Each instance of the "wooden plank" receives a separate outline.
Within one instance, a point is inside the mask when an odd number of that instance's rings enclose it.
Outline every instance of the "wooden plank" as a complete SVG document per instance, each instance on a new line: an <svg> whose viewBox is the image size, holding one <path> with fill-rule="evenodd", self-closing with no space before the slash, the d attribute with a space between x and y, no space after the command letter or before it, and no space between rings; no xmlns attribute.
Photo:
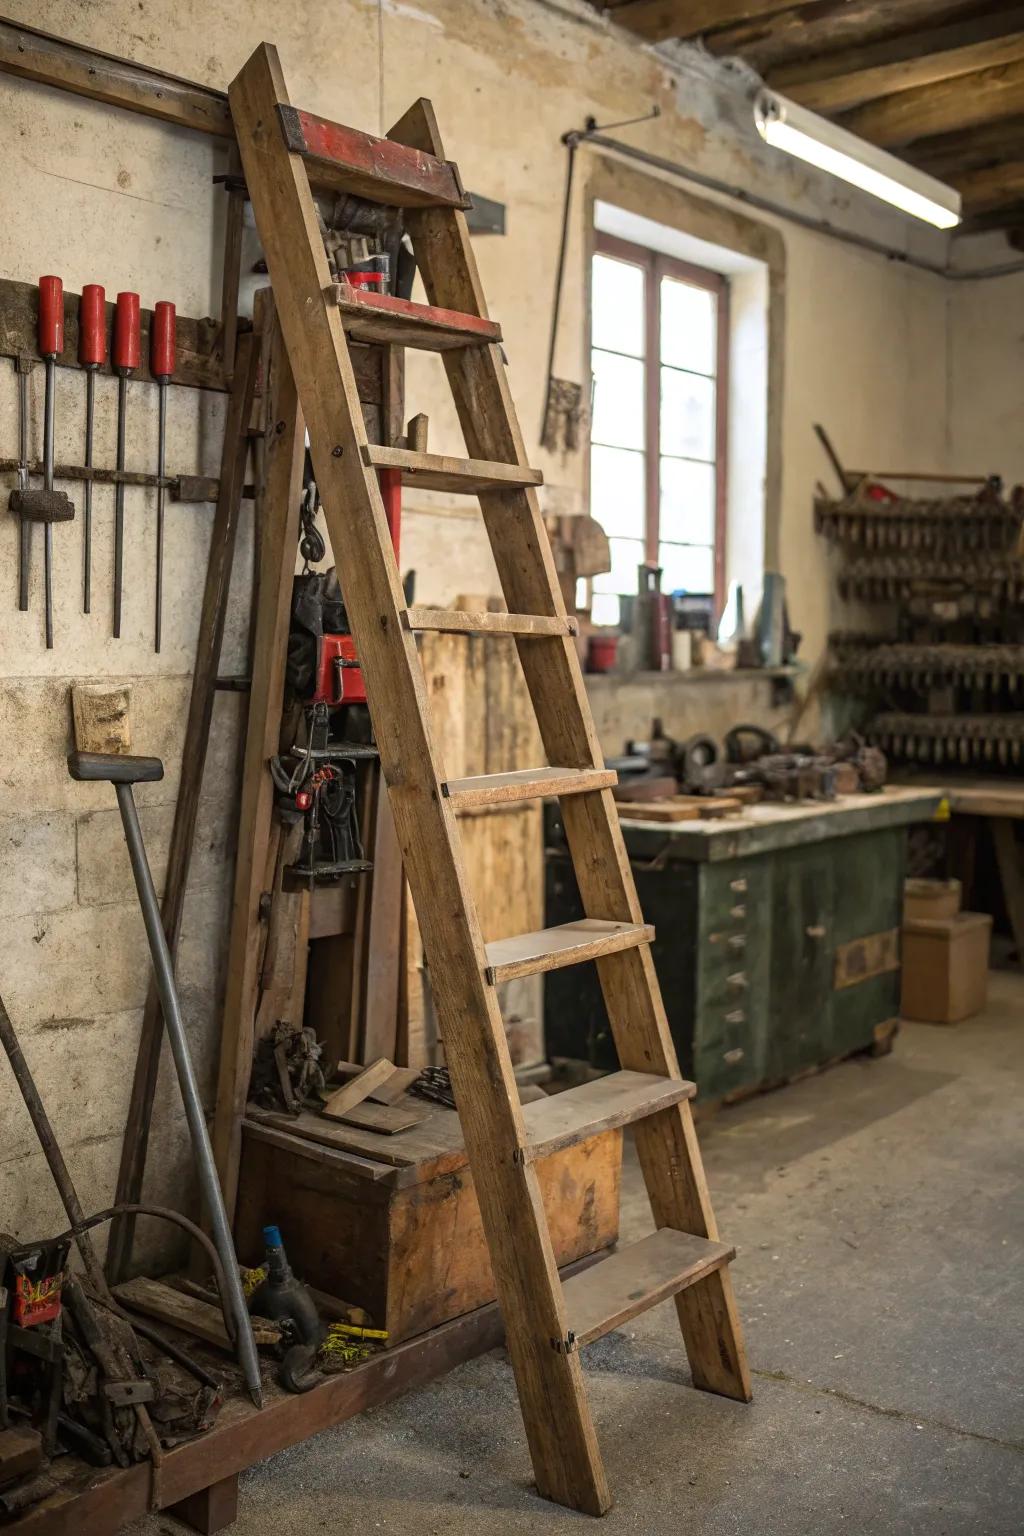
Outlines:
<svg viewBox="0 0 1024 1536"><path fill-rule="evenodd" d="M546 1157L585 1138L628 1124L680 1101L695 1096L696 1085L682 1079L659 1078L650 1074L620 1071L549 1096L545 1096L524 1105L524 1119L530 1139L529 1155L534 1158Z"/></svg>
<svg viewBox="0 0 1024 1536"><path fill-rule="evenodd" d="M954 175L951 180L962 196L965 212L969 215L1017 203L1024 197L1024 159L1005 160L996 165Z"/></svg>
<svg viewBox="0 0 1024 1536"><path fill-rule="evenodd" d="M448 307L424 305L397 297L354 288L346 283L327 283L324 290L327 301L337 308L346 334L354 341L405 346L421 350L439 351L458 350L483 343L498 343L501 339L500 326L484 317L464 314Z"/></svg>
<svg viewBox="0 0 1024 1536"><path fill-rule="evenodd" d="M632 0L614 7L613 18L615 22L648 41L660 41L672 38L689 38L733 24L767 16L786 9L792 4L792 0Z"/></svg>
<svg viewBox="0 0 1024 1536"><path fill-rule="evenodd" d="M347 1111L361 1103L373 1089L384 1083L394 1072L393 1062L382 1056L339 1088L333 1091L323 1105L322 1114L328 1119L342 1119Z"/></svg>
<svg viewBox="0 0 1024 1536"><path fill-rule="evenodd" d="M42 1463L42 1438L39 1432L28 1425L14 1425L0 1431L0 1487L6 1487L8 1483L36 1469Z"/></svg>
<svg viewBox="0 0 1024 1536"><path fill-rule="evenodd" d="M381 784L378 788L372 853L373 869L369 879L368 907L366 912L363 1002L360 1033L360 1054L363 1061L370 1061L382 1055L392 1059L397 1051L398 1007L400 971L401 910L405 883L401 852L388 796Z"/></svg>
<svg viewBox="0 0 1024 1536"><path fill-rule="evenodd" d="M285 104L278 104L278 115L287 150L303 157L312 184L396 207L462 207L467 204L455 167L432 156L325 119Z"/></svg>
<svg viewBox="0 0 1024 1536"><path fill-rule="evenodd" d="M261 532L260 571L253 653L253 676L246 735L238 841L216 1101L212 1138L228 1214L235 1203L241 1124L251 1070L263 924L259 908L266 886L264 873L271 834L274 790L267 764L280 747L284 679L305 445L305 424L288 358L276 322L269 320L264 376L265 421L271 426L266 442L264 476L256 509Z"/></svg>
<svg viewBox="0 0 1024 1536"><path fill-rule="evenodd" d="M637 1147L656 1224L716 1239L717 1231L690 1109L686 1102L637 1125ZM621 1067L677 1079L681 1076L648 944L599 960L598 971ZM568 798L560 807L587 916L640 925L642 916L611 790ZM535 491L528 489L480 499L509 610L563 617L564 603ZM541 647L519 642L518 648L549 761L589 768L604 767L575 647L567 638ZM745 1348L729 1275L723 1270L705 1285L682 1293L676 1302L695 1385L748 1402L751 1392ZM468 450L473 456L527 463L500 350L492 346L445 353L443 359ZM406 216L430 302L486 315L486 308L464 215L421 211ZM589 1460L590 1490L585 1507L603 1507L607 1492L589 1424L574 1448L533 1424L533 1414L551 1413L533 1395L536 1383L526 1381L526 1364L517 1362L517 1377L539 1486L571 1503L583 1465ZM430 104L420 101L390 134L441 155L441 140ZM510 1351L516 1363L518 1330L510 1325Z"/></svg>
<svg viewBox="0 0 1024 1536"><path fill-rule="evenodd" d="M402 471L403 484L428 490L453 492L459 494L476 494L481 490L499 490L507 486L540 485L543 481L543 472L515 466L370 444L364 451L366 462L376 468L393 468Z"/></svg>
<svg viewBox="0 0 1024 1536"><path fill-rule="evenodd" d="M224 427L220 494L212 526L189 705L161 911L172 959L177 953L214 707L248 449L247 431L252 411L259 352L255 335L247 334L239 339L236 373ZM163 1036L163 1018L155 983L149 983L120 1158L115 1204L137 1204L141 1199ZM113 1219L107 1253L106 1272L111 1284L124 1276L131 1254L136 1217L127 1213Z"/></svg>
<svg viewBox="0 0 1024 1536"><path fill-rule="evenodd" d="M613 786L618 782L615 770L585 770L547 767L477 775L445 781L444 792L455 804L457 809L479 806L515 803L553 796L590 792Z"/></svg>
<svg viewBox="0 0 1024 1536"><path fill-rule="evenodd" d="M0 19L0 72L59 88L110 106L123 108L203 133L231 139L234 135L226 93L5 19Z"/></svg>
<svg viewBox="0 0 1024 1536"><path fill-rule="evenodd" d="M704 45L717 56L740 54L763 77L781 64L809 56L849 50L919 29L924 30L963 15L963 0L821 0L811 5L805 0L792 0L788 6L769 17L740 22L705 35Z"/></svg>
<svg viewBox="0 0 1024 1536"><path fill-rule="evenodd" d="M366 1094L368 1099L386 1105L393 1105L404 1096L420 1074L419 1067L405 1067L391 1066L391 1074ZM337 1063L334 1075L346 1079L356 1076L366 1069L357 1064L343 1061Z"/></svg>
<svg viewBox="0 0 1024 1536"><path fill-rule="evenodd" d="M114 1294L124 1305L218 1347L232 1350L220 1308L144 1276L138 1276L114 1286ZM271 1320L252 1316L254 1337L258 1345L270 1346L281 1342L281 1328Z"/></svg>
<svg viewBox="0 0 1024 1536"><path fill-rule="evenodd" d="M950 80L903 91L865 104L842 115L839 120L843 127L875 144L889 148L898 148L929 136L956 129L964 129L1024 112L1024 58L1014 62L958 76Z"/></svg>
<svg viewBox="0 0 1024 1536"><path fill-rule="evenodd" d="M566 1303L576 1346L583 1347L652 1307L703 1280L734 1258L736 1248L664 1227L652 1235L617 1252L585 1272L569 1280L565 1286Z"/></svg>
<svg viewBox="0 0 1024 1536"><path fill-rule="evenodd" d="M347 1122L326 1122L321 1117L304 1114L294 1118L286 1114L261 1110L251 1104L247 1111L246 1122L290 1133L308 1141L350 1152L398 1167L415 1167L420 1160L411 1143L400 1137L396 1141L361 1126ZM460 1153L462 1164L466 1161L464 1153Z"/></svg>
<svg viewBox="0 0 1024 1536"><path fill-rule="evenodd" d="M880 42L782 66L770 74L768 84L812 110L827 113L845 110L870 100L910 88L926 86L990 66L1011 62L1024 55L1024 5L990 15L982 14L924 31L919 30Z"/></svg>
<svg viewBox="0 0 1024 1536"><path fill-rule="evenodd" d="M580 963L653 941L655 929L649 924L617 922L589 918L493 942L487 945L487 977L493 985L521 976L540 973Z"/></svg>
<svg viewBox="0 0 1024 1536"><path fill-rule="evenodd" d="M407 1132L419 1124L424 1116L419 1106L413 1107L413 1101L409 1100L405 1105L391 1106L366 1102L351 1108L338 1118L346 1124L384 1136L392 1136Z"/></svg>
<svg viewBox="0 0 1024 1536"><path fill-rule="evenodd" d="M449 609L413 606L406 611L405 618L406 627L411 631L436 632L459 634L506 635L524 639L574 636L578 633L578 620L564 615L539 615L520 613L488 612L462 612Z"/></svg>
<svg viewBox="0 0 1024 1536"><path fill-rule="evenodd" d="M922 169L940 178L951 178L958 172L982 168L1013 157L1024 138L1024 115L979 125L969 130L936 135L913 145L906 158Z"/></svg>
<svg viewBox="0 0 1024 1536"><path fill-rule="evenodd" d="M192 1494L170 1508L170 1512L180 1521L203 1536L213 1536L236 1522L238 1511L238 1475L234 1474L221 1479L209 1486Z"/></svg>

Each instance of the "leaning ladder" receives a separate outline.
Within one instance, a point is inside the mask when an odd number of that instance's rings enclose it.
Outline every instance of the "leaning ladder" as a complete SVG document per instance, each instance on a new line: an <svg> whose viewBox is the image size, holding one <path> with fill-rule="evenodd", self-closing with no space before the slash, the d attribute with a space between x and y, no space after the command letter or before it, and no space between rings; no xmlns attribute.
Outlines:
<svg viewBox="0 0 1024 1536"><path fill-rule="evenodd" d="M553 1500L592 1514L604 1513L611 1501L584 1386L579 1349L648 1307L674 1295L695 1386L743 1401L751 1397L744 1347L727 1266L735 1251L718 1241L690 1108L694 1086L681 1078L649 949L653 931L642 918L593 721L546 534L507 382L498 326L489 321L464 218L466 202L455 165L446 162L430 103L419 100L383 140L320 119L290 106L275 49L262 45L230 87L229 98L249 194L269 268L279 319L308 430L315 473L369 697L375 734L422 935L443 1039L486 1233L538 1489ZM514 636L550 765L533 770L447 781L432 732L415 634L426 629ZM485 945L471 896L456 816L460 807L535 798L558 795L586 919ZM503 980L595 959L622 1071L524 1109L519 1101L496 992ZM478 495L509 612L505 615L406 608L378 486L380 467L399 468L410 484ZM535 1165L554 1150L632 1122L657 1233L562 1283L558 1275ZM440 351L471 458L463 460L367 443L347 337ZM402 209L430 304L425 306L332 284L310 188L331 188Z"/></svg>

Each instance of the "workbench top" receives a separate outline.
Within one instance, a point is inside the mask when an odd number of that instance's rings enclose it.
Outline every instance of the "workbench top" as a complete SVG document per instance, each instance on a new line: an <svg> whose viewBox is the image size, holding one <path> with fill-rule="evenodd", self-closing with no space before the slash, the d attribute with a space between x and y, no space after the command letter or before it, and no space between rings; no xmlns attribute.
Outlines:
<svg viewBox="0 0 1024 1536"><path fill-rule="evenodd" d="M641 855L655 849L666 851L667 856L698 861L719 861L737 858L930 819L941 804L943 789L929 786L886 786L878 793L845 795L835 801L808 801L796 804L761 803L745 807L740 814L704 821L685 821L677 823L645 822L636 818L621 823L630 853Z"/></svg>
<svg viewBox="0 0 1024 1536"><path fill-rule="evenodd" d="M996 773L982 776L952 772L940 778L933 770L920 774L905 770L900 773L901 786L939 794L948 801L950 811L955 814L1024 819L1024 779L1004 776Z"/></svg>

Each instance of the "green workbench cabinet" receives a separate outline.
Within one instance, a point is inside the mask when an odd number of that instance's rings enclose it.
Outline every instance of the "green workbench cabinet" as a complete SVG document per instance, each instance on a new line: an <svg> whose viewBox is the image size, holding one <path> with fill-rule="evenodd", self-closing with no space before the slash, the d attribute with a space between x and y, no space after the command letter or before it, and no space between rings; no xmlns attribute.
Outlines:
<svg viewBox="0 0 1024 1536"><path fill-rule="evenodd" d="M890 791L886 798L856 796L841 815L835 807L758 807L737 824L685 823L678 827L622 822L643 916L656 927L652 952L683 1075L696 1081L700 1098L714 1101L776 1083L875 1044L877 1030L900 1012L895 937L900 925L907 825L933 815L938 795ZM594 965L554 971L545 978L545 1024L549 1056L583 1062L598 1070L614 1070L618 1063ZM546 923L553 926L584 916L556 805L546 810Z"/></svg>

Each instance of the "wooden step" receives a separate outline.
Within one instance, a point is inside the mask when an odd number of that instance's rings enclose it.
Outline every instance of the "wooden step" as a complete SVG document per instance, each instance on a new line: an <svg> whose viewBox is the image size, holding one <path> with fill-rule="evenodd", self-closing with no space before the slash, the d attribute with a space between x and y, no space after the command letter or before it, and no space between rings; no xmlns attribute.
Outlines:
<svg viewBox="0 0 1024 1536"><path fill-rule="evenodd" d="M336 283L326 286L324 299L338 308L346 334L354 341L370 344L400 345L416 349L438 352L501 342L501 329L497 323L471 314L417 303L396 297L353 287L347 283Z"/></svg>
<svg viewBox="0 0 1024 1536"><path fill-rule="evenodd" d="M592 1342L636 1316L721 1269L736 1255L734 1247L665 1227L566 1281L563 1290L569 1329L578 1348Z"/></svg>
<svg viewBox="0 0 1024 1536"><path fill-rule="evenodd" d="M363 447L364 462L377 469L396 469L401 471L403 484L428 490L470 494L540 485L544 478L540 471L506 463L460 458L371 444Z"/></svg>
<svg viewBox="0 0 1024 1536"><path fill-rule="evenodd" d="M421 606L414 606L405 611L405 625L411 631L511 636L524 639L556 637L571 637L578 634L578 621L575 617L504 613L500 612L471 612Z"/></svg>
<svg viewBox="0 0 1024 1536"><path fill-rule="evenodd" d="M695 1095L696 1085L689 1081L629 1071L619 1071L524 1105L523 1114L529 1137L527 1161L548 1156L561 1149L657 1113Z"/></svg>
<svg viewBox="0 0 1024 1536"><path fill-rule="evenodd" d="M527 801L550 796L558 796L597 791L615 786L618 774L612 769L578 769L554 767L545 767L469 777L448 781L442 785L442 792L451 799L457 810L489 805Z"/></svg>
<svg viewBox="0 0 1024 1536"><path fill-rule="evenodd" d="M393 207L434 207L465 208L469 206L455 165L382 137L381 139L279 102L277 109L285 144L290 152L302 155L312 186L348 193Z"/></svg>
<svg viewBox="0 0 1024 1536"><path fill-rule="evenodd" d="M487 980L495 985L517 977L544 972L598 958L652 941L654 937L654 926L596 919L582 919L577 921L538 931L491 942L486 947L488 963L486 971Z"/></svg>

